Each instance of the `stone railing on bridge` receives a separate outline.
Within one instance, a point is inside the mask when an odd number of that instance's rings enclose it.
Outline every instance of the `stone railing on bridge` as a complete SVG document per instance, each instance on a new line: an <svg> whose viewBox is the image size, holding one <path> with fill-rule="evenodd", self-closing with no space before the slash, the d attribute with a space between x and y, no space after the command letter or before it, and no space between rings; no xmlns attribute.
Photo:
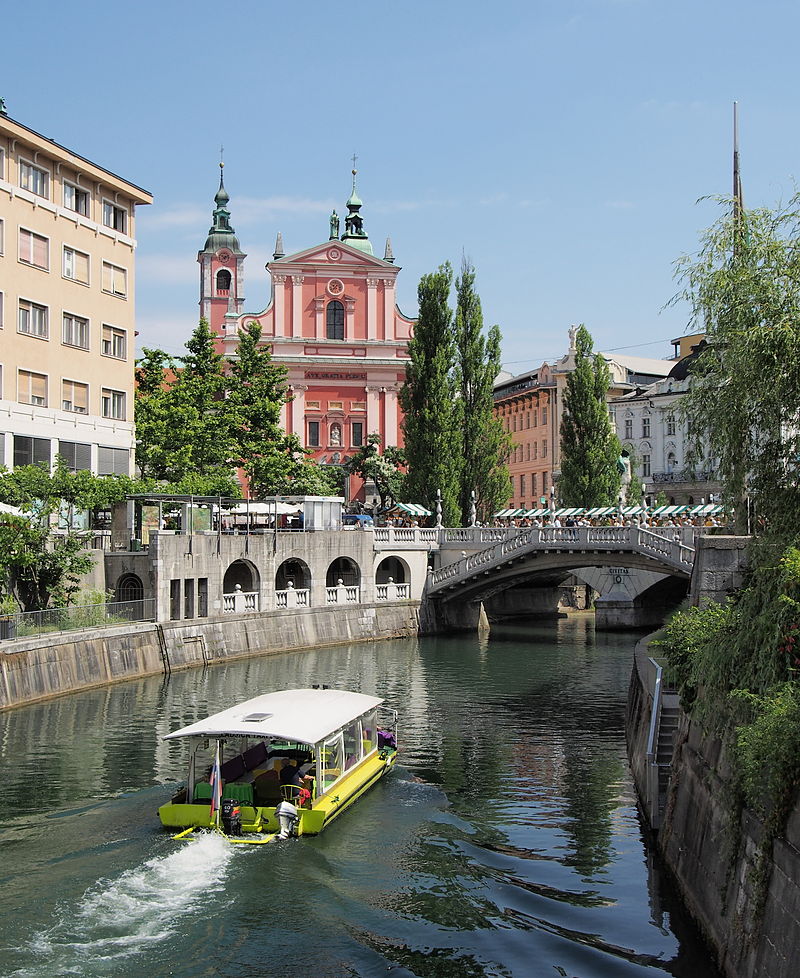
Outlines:
<svg viewBox="0 0 800 978"><path fill-rule="evenodd" d="M494 543L517 535L520 531L515 527L473 527L457 528L435 527L431 528L386 526L372 528L375 549L395 549L404 546L413 548L428 547L432 549L449 543L469 545Z"/></svg>
<svg viewBox="0 0 800 978"><path fill-rule="evenodd" d="M410 584L398 584L390 581L389 583L376 585L376 597L378 601L385 601L406 600L411 597L410 588Z"/></svg>
<svg viewBox="0 0 800 978"><path fill-rule="evenodd" d="M485 571L508 562L509 557L535 552L606 551L610 553L636 552L653 559L667 568L690 576L695 556L694 548L683 543L680 528L664 527L657 530L635 526L623 527L615 526L591 527L533 527L520 531L488 548L472 553L442 567L430 574L428 593L433 594L476 575L476 571Z"/></svg>
<svg viewBox="0 0 800 978"><path fill-rule="evenodd" d="M223 594L223 614L237 614L241 613L254 612L259 610L259 596L258 592L246 592L239 590L234 592Z"/></svg>
<svg viewBox="0 0 800 978"><path fill-rule="evenodd" d="M326 602L328 605L335 604L358 603L361 599L361 592L359 586L345 585L338 585L336 586L326 587Z"/></svg>

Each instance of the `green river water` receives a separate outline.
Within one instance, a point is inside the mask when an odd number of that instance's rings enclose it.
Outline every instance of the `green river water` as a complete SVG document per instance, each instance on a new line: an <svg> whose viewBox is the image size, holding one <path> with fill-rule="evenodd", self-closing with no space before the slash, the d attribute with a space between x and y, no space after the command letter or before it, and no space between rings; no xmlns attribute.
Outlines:
<svg viewBox="0 0 800 978"><path fill-rule="evenodd" d="M0 974L4 976L195 976L344 978L354 976L577 978L714 977L717 973L642 834L625 753L624 712L635 638L595 633L591 616L548 624L522 622L495 628L488 640L466 635L360 644L261 657L93 690L0 714L0 853ZM264 847L232 846L218 836L177 844L160 827L155 813L185 773L185 746L160 739L167 732L260 692L323 683L380 695L399 711L400 756L395 770L320 836Z"/></svg>

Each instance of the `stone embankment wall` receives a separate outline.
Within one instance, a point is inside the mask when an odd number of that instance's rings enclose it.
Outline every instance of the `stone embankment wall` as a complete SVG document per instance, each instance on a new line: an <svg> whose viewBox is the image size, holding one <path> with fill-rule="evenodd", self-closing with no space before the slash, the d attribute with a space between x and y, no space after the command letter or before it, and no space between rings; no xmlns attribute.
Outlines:
<svg viewBox="0 0 800 978"><path fill-rule="evenodd" d="M228 615L210 620L157 624L145 623L55 634L3 643L0 647L0 710L91 687L174 669L186 668L252 655L418 634L419 601L288 610L258 614Z"/></svg>
<svg viewBox="0 0 800 978"><path fill-rule="evenodd" d="M756 856L763 829L758 819L746 810L732 826L729 820L729 788L731 773L724 746L717 738L707 736L683 714L676 741L665 813L657 837L658 846L681 891L684 902L715 951L726 978L794 978L798 974L797 951L800 928L800 802L796 805L783 836L774 842L763 913L759 918L755 912L754 885ZM639 645L629 691L627 729L631 766L643 807L647 807L647 774L646 753L652 703L653 670L648 667L647 638Z"/></svg>

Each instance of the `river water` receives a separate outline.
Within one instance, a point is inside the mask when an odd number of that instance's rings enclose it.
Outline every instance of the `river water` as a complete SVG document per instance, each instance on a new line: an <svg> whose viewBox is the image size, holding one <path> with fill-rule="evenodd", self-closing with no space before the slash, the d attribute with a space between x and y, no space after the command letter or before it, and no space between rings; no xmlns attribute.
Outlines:
<svg viewBox="0 0 800 978"><path fill-rule="evenodd" d="M644 841L625 755L624 710L634 639L595 633L589 615L552 624L526 623L496 627L488 640L464 635L365 644L262 657L89 691L0 715L0 853L0 974L19 976L267 976L471 978L500 975L530 978L641 978L663 974L694 978L717 975L706 952ZM394 771L320 836L266 847L232 846L218 836L180 844L161 831L155 813L185 772L185 745L160 740L164 733L259 692L324 683L379 694L400 712L400 759Z"/></svg>

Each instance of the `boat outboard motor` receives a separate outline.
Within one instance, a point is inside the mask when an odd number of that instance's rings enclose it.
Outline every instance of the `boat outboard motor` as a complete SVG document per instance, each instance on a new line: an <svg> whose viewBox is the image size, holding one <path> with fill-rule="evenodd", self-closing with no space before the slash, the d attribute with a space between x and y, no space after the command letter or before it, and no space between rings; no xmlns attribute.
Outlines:
<svg viewBox="0 0 800 978"><path fill-rule="evenodd" d="M289 838L296 833L296 829L299 819L296 807L289 801L283 800L276 806L275 813L280 826L279 839L284 840Z"/></svg>
<svg viewBox="0 0 800 978"><path fill-rule="evenodd" d="M222 827L225 834L231 836L241 836L241 810L237 801L233 799L226 798L222 800L220 813L221 817Z"/></svg>

